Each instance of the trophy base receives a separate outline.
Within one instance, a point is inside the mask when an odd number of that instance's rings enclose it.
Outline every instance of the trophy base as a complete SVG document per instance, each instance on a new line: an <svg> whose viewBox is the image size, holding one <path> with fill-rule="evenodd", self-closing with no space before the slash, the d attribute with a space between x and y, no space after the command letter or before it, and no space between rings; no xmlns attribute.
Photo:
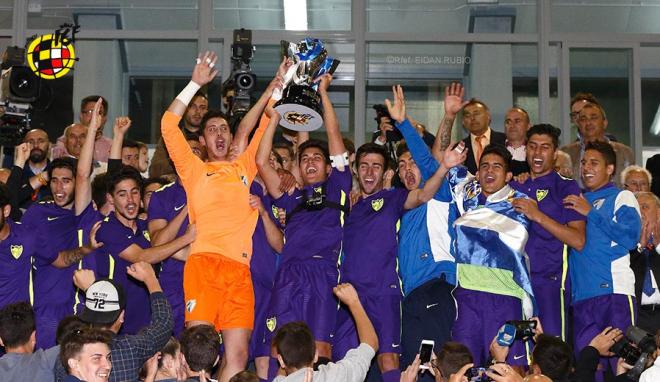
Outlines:
<svg viewBox="0 0 660 382"><path fill-rule="evenodd" d="M288 129L296 131L312 131L321 127L323 122L320 105L320 97L313 89L308 86L298 85L290 85L284 90L282 99L276 103L274 108L281 116L280 125Z"/></svg>

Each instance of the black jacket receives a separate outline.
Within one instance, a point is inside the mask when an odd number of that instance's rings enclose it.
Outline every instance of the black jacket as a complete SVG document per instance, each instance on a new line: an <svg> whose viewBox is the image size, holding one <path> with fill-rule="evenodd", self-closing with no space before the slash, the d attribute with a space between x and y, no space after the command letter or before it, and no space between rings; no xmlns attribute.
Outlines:
<svg viewBox="0 0 660 382"><path fill-rule="evenodd" d="M472 146L470 134L462 141L465 143L465 147L469 150L467 154L467 158L465 162L465 165L470 173L476 175L477 169L477 165L474 158L474 151ZM506 136L505 134L491 129L490 144L498 144L505 147L506 141Z"/></svg>
<svg viewBox="0 0 660 382"><path fill-rule="evenodd" d="M650 250L647 248L643 248L642 253L636 249L630 251L630 266L634 273L635 277L635 294L638 306L641 305L641 299L646 268L646 256L649 251L652 251L650 261L650 266L657 284L660 285L660 255L654 250Z"/></svg>

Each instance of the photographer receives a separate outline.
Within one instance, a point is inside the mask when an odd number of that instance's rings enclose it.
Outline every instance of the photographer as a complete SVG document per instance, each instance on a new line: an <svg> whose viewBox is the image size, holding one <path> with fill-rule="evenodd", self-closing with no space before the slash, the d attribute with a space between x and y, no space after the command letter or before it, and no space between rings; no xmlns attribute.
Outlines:
<svg viewBox="0 0 660 382"><path fill-rule="evenodd" d="M655 356L655 360L652 366L643 372L640 377L639 382L654 382L660 380L660 330L655 336L656 346L656 350L654 356Z"/></svg>

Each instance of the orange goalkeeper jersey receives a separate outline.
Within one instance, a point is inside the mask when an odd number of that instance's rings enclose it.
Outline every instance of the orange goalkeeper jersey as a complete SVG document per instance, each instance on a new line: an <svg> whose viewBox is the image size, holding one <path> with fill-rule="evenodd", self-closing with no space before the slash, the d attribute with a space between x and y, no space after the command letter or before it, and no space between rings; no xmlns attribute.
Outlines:
<svg viewBox="0 0 660 382"><path fill-rule="evenodd" d="M214 253L248 265L252 254L252 238L259 212L249 206L250 185L257 173L255 156L261 139L269 121L268 117L264 115L248 147L235 161L204 162L194 155L178 125L181 117L166 110L161 121L161 133L182 184L186 192L190 222L196 224L197 237L191 246L191 254L200 253Z"/></svg>

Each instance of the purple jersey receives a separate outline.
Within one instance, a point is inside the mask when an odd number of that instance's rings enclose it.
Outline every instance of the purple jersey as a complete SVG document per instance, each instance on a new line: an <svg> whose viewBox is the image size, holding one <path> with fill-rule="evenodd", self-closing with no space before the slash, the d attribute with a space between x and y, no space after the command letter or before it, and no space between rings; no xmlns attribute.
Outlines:
<svg viewBox="0 0 660 382"><path fill-rule="evenodd" d="M80 217L76 217L73 210L59 207L52 201L32 203L21 219L24 225L38 231L39 235L48 245L41 248L34 257L34 274L33 278L34 296L34 303L35 309L42 306L65 307L70 308L70 314L74 314L75 302L75 287L72 281L74 271L79 268L88 268L92 259L86 257L80 262L63 269L56 268L50 264L56 260L60 251L74 249L80 247L78 227L79 220L86 217L83 213Z"/></svg>
<svg viewBox="0 0 660 382"><path fill-rule="evenodd" d="M10 220L6 220L5 224L9 225L10 229L8 237L0 242L0 309L9 304L24 301L30 301L30 294L29 292L31 261L32 256L36 255L36 247L38 240L35 232L29 229L20 223L15 223Z"/></svg>
<svg viewBox="0 0 660 382"><path fill-rule="evenodd" d="M150 247L149 235L146 220L136 219L137 228L135 232L120 222L113 213L106 217L96 235L97 240L104 243L102 249L111 257L110 262L109 277L122 285L126 296L126 311L125 322L122 328L122 333L129 334L134 334L149 324L151 316L149 294L144 284L128 275L126 269L132 263L120 257L120 253L133 244L145 249Z"/></svg>
<svg viewBox="0 0 660 382"><path fill-rule="evenodd" d="M185 313L184 304L183 277L184 262L170 257L162 261L160 265L159 279L163 290L172 308L175 323L174 334L177 335L184 329L184 317ZM173 220L187 203L187 197L184 189L179 182L174 182L163 186L152 194L148 210L148 221L158 219L162 219L168 222ZM183 235L189 224L189 219L185 217L177 233L176 237Z"/></svg>
<svg viewBox="0 0 660 382"><path fill-rule="evenodd" d="M185 190L179 182L175 182L166 185L153 193L149 204L148 213L148 221L159 219L163 219L170 223L179 213L182 208L186 205L187 201ZM172 258L168 258L161 262L161 267L159 275L164 291L166 295L179 292L183 295L183 270L185 262ZM176 237L182 236L185 232L189 224L188 217L182 223L177 233Z"/></svg>
<svg viewBox="0 0 660 382"><path fill-rule="evenodd" d="M537 202L540 211L561 224L566 224L572 221L585 221L586 217L571 209L564 207L563 199L569 195L580 195L580 189L575 181L561 176L554 171L546 175L533 180L530 178L524 183L511 182L510 185L517 190L524 193ZM562 277L563 266L568 266L564 262L564 243L562 242L536 222L532 222L529 231L529 237L525 249L530 259L530 267L532 275L552 277Z"/></svg>
<svg viewBox="0 0 660 382"><path fill-rule="evenodd" d="M343 221L345 217L343 212L336 208L328 207L316 210L308 210L298 207L305 201L306 197L312 199L314 194L319 195L325 187L325 200L340 205L347 205L352 184L352 178L350 170L340 171L333 168L325 183L305 186L302 190L296 190L291 196L286 193L274 201L275 206L285 209L287 216L287 222L285 232L285 243L282 253L282 264L297 260L302 261L312 258L326 260L333 264L337 263L341 247Z"/></svg>
<svg viewBox="0 0 660 382"><path fill-rule="evenodd" d="M351 282L360 294L393 295L401 295L400 285L396 267L397 250L398 246L397 237L397 224L404 211L404 205L408 195L408 191L400 188L393 188L376 193L360 200L354 204L346 221L343 242L343 255L340 271L342 282Z"/></svg>
<svg viewBox="0 0 660 382"><path fill-rule="evenodd" d="M277 254L268 243L263 222L259 217L252 239L253 243L253 250L250 267L253 283L258 283L267 288L272 288L275 276L277 261ZM272 212L268 215L273 217L272 200L269 195L265 193L262 185L255 181L251 184L250 193L260 197L263 205L266 210Z"/></svg>

